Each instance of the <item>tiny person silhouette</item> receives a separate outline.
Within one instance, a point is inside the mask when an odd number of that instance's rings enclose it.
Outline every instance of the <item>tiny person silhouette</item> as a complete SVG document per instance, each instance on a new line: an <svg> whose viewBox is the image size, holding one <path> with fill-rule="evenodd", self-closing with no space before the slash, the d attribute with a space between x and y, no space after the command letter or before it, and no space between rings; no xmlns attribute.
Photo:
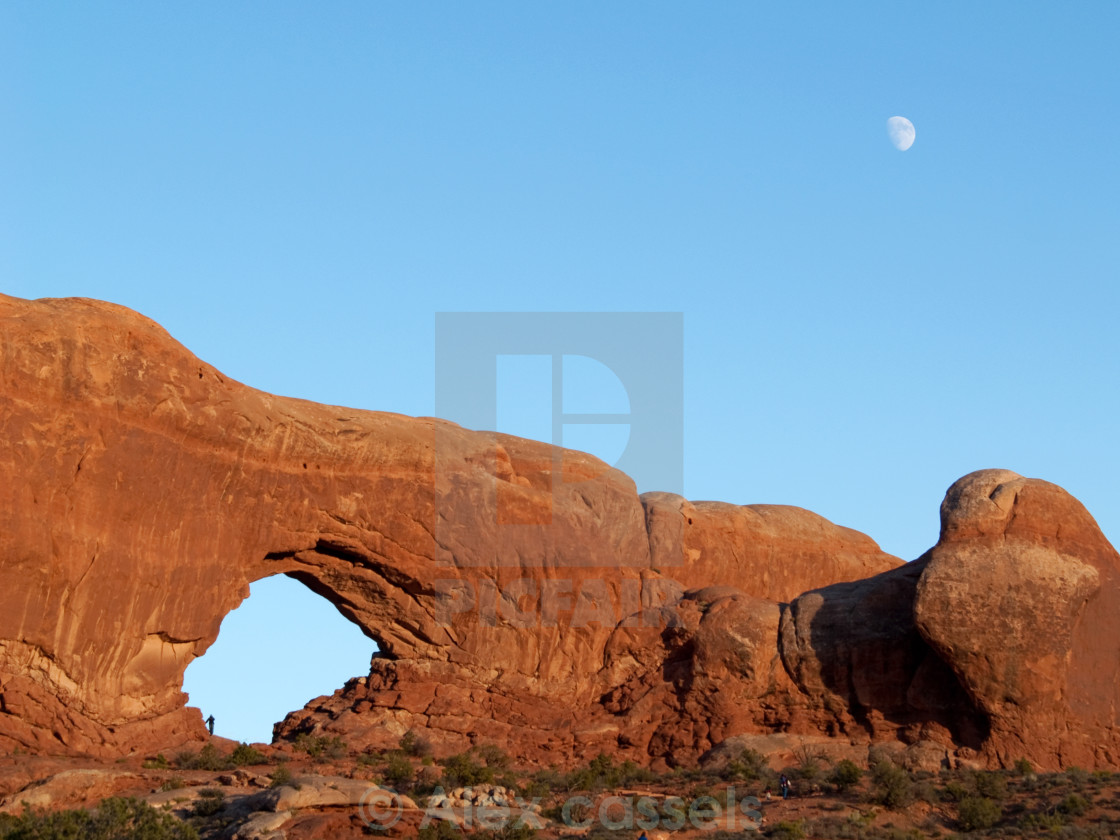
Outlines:
<svg viewBox="0 0 1120 840"><path fill-rule="evenodd" d="M214 729L215 719L213 715L211 715L207 718L206 723L211 737L214 733Z"/></svg>

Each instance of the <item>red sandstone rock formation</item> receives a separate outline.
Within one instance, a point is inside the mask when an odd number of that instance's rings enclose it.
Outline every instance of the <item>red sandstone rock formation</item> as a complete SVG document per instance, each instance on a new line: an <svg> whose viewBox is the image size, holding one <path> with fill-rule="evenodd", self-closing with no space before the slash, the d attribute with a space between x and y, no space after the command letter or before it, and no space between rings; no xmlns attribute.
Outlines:
<svg viewBox="0 0 1120 840"><path fill-rule="evenodd" d="M502 740L520 757L566 763L608 748L641 761L686 761L729 737L778 731L833 734L858 743L874 738L921 740L1000 762L1025 754L1041 763L1116 763L1117 557L1084 509L1056 487L1007 474L977 473L954 486L943 508L943 539L924 559L903 567L866 537L796 508L692 503L667 493L638 496L630 479L588 455L507 436L472 432L443 421L340 408L267 395L227 379L176 343L155 323L119 306L81 299L30 301L0 297L0 743L39 751L114 755L202 737L202 718L181 693L183 671L214 642L221 619L245 597L251 580L288 573L325 597L381 646L368 675L290 715L277 732L338 731L354 746L394 744L407 729L423 729L439 749L455 750L477 741ZM1045 621L1027 621L1046 604ZM1005 619L983 623L984 609Z"/></svg>

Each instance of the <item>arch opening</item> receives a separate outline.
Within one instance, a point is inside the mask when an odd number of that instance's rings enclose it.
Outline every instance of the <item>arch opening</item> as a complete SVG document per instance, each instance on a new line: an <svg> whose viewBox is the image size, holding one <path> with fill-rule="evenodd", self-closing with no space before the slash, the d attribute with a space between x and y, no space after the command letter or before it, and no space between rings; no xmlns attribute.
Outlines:
<svg viewBox="0 0 1120 840"><path fill-rule="evenodd" d="M317 696L331 694L351 678L368 674L371 658L378 653L378 645L320 594L293 576L278 574L251 583L249 597L223 619L218 637L209 650L186 668L183 686L189 696L188 705L200 708L204 718L214 716L214 734L244 742L271 742L273 725Z"/></svg>

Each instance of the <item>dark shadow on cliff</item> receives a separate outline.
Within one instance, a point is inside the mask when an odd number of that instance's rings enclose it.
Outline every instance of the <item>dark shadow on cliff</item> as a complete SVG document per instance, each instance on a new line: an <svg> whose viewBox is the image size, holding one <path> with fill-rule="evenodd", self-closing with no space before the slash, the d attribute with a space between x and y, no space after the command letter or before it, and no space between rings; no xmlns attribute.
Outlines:
<svg viewBox="0 0 1120 840"><path fill-rule="evenodd" d="M793 601L783 617L780 650L789 675L809 697L828 705L829 695L839 699L858 726L879 739L895 731L901 739L910 742L925 738L943 741L947 733L955 745L978 750L989 735L989 721L968 696L954 673L921 636L913 620L916 586L929 560L929 553L914 561L867 579L834 585L808 592Z"/></svg>

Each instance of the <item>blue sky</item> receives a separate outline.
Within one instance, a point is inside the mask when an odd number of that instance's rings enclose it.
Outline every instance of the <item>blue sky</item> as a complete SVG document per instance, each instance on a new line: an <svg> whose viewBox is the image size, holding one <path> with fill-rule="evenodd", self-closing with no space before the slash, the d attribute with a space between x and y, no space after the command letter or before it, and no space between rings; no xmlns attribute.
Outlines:
<svg viewBox="0 0 1120 840"><path fill-rule="evenodd" d="M1060 483L1082 500L1114 541L1120 534L1116 432L1120 255L1119 66L1114 57L1120 6L1112 2L866 3L60 3L11 2L0 7L0 289L22 297L81 295L117 301L152 317L206 361L253 387L319 401L420 415L434 412L434 313L468 311L680 311L684 322L684 490L690 498L797 504L872 535L888 551L913 559L937 539L937 507L948 484L973 469L1000 466ZM306 617L317 647L302 651L262 628L237 645L230 619L212 652L187 674L193 702L215 712L220 734L261 739L278 715L364 671L370 649L353 629L318 616L289 580L268 614ZM245 648L284 648L276 713L245 703L235 664L195 686L194 673L228 646L230 663L246 660ZM884 121L894 114L913 120L918 140L904 153L888 144ZM341 652L333 673L310 674L326 648ZM267 602L266 583L248 603Z"/></svg>

